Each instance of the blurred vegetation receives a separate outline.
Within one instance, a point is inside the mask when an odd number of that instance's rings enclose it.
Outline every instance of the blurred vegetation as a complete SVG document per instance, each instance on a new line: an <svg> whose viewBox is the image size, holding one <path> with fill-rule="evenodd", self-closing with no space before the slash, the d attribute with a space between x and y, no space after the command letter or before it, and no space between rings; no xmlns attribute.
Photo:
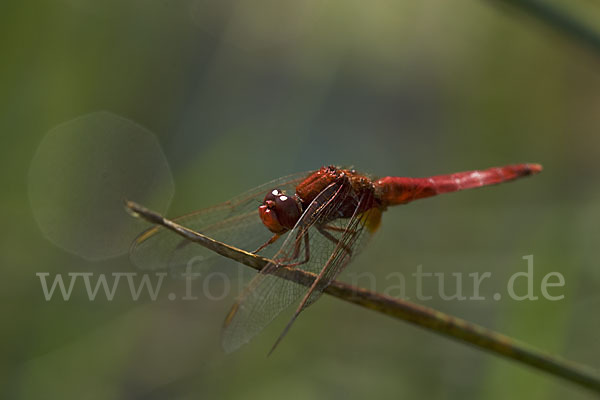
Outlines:
<svg viewBox="0 0 600 400"><path fill-rule="evenodd" d="M0 64L2 155L3 220L1 301L0 387L4 398L288 398L466 398L587 399L591 394L539 373L369 312L324 298L301 317L273 357L264 357L282 324L276 324L241 351L225 357L218 345L221 322L232 301L132 301L124 289L112 300L89 301L81 286L70 299L45 302L36 273L136 271L125 257L91 263L57 248L45 239L34 220L28 197L28 175L31 161L45 134L60 123L99 110L107 110L138 123L156 134L172 169L176 192L168 215L176 215L215 204L276 177L329 164L349 165L376 175L422 176L518 162L540 162L545 168L544 174L508 185L436 198L387 211L379 234L342 279L361 271L372 271L381 283L394 270L409 276L419 264L428 272L493 272L485 302L431 300L426 304L600 369L598 240L600 236L600 171L597 164L600 153L600 54L512 6L482 0L411 2L314 1L292 2L238 0L128 1L59 0L33 3L3 2L0 42L4 62ZM513 272L524 270L523 255L535 255L535 282L552 270L565 275L564 301L492 301ZM590 1L553 3L600 32L600 7ZM164 284L181 292L182 282L170 281Z"/></svg>

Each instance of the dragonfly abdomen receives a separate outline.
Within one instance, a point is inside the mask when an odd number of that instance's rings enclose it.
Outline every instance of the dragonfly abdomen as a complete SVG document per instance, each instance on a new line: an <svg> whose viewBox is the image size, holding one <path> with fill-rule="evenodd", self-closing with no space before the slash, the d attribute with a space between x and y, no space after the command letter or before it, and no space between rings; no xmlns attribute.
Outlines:
<svg viewBox="0 0 600 400"><path fill-rule="evenodd" d="M375 186L378 196L384 206L403 204L419 199L446 193L501 183L538 173L543 169L540 164L517 164L501 167L495 167L483 170L468 171L445 175L441 175L423 178L393 177L385 177L376 181Z"/></svg>

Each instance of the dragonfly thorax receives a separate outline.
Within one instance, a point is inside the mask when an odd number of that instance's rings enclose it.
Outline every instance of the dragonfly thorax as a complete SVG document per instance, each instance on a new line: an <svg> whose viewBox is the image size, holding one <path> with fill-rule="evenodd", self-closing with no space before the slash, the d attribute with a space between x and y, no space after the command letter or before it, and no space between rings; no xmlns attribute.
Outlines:
<svg viewBox="0 0 600 400"><path fill-rule="evenodd" d="M291 196L286 195L278 189L272 189L265 197L263 203L259 208L259 215L264 225L273 233L280 234L292 229L302 214L302 207L300 202L295 195Z"/></svg>

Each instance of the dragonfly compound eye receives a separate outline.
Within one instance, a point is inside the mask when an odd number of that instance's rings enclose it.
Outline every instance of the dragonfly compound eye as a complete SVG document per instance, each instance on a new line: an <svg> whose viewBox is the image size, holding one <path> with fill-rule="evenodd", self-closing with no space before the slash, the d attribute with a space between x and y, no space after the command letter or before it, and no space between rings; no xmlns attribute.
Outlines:
<svg viewBox="0 0 600 400"><path fill-rule="evenodd" d="M293 196L291 197L286 195L277 189L274 189L266 195L263 203L259 208L259 214L264 225L274 233L283 233L293 228L296 223L299 219L301 215L301 208L297 199Z"/></svg>

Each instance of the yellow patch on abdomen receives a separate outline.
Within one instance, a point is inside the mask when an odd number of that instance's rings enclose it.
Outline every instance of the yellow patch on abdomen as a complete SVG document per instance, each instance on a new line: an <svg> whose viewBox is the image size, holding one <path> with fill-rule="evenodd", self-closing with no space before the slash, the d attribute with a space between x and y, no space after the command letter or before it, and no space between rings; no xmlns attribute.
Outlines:
<svg viewBox="0 0 600 400"><path fill-rule="evenodd" d="M379 229L381 222L382 213L381 209L377 208L372 208L362 214L361 218L364 225L370 233L374 233Z"/></svg>

